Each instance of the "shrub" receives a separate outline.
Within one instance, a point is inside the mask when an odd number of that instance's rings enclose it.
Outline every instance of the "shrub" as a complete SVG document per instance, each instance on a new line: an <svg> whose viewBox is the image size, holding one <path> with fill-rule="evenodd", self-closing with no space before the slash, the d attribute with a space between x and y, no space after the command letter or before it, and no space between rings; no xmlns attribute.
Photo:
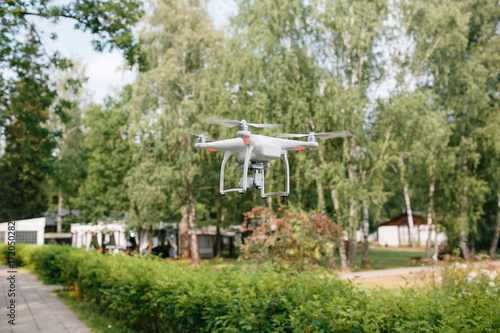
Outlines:
<svg viewBox="0 0 500 333"><path fill-rule="evenodd" d="M244 229L252 232L250 237L246 238L245 243L241 248L241 254L240 259L251 263L262 264L266 263L276 269L281 270L291 267L295 270L302 271L312 269L316 267L335 267L336 239L341 235L341 229L330 219L323 214L315 212L310 213L285 211L280 219L267 209L262 207L257 207L245 214ZM260 221L260 225L252 224L255 220Z"/></svg>
<svg viewBox="0 0 500 333"><path fill-rule="evenodd" d="M29 255L32 246L26 244L20 243L15 245L14 255L15 263L15 267L22 267L26 265L29 260ZM8 244L0 243L0 263L7 263L10 250Z"/></svg>

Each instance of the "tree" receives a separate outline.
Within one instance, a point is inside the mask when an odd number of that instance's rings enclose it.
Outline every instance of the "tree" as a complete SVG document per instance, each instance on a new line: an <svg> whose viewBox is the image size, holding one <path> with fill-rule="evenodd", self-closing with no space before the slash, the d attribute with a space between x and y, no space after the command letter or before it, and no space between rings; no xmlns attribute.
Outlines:
<svg viewBox="0 0 500 333"><path fill-rule="evenodd" d="M326 163L329 173L332 201L339 201L340 214L344 220L344 226L348 236L348 259L351 266L356 264L356 232L359 227L360 213L366 192L362 179L363 171L368 169L364 164L367 160L362 157L368 151L369 126L364 126L368 123L371 103L367 93L369 88L383 74L383 65L380 61L381 57L376 47L381 40L389 37L386 32L387 28L383 23L388 13L388 2L367 3L363 2L344 3L340 2L326 3L325 11L317 7L317 37L315 51L317 55L317 62L323 70L321 81L323 86L320 105L322 112L317 112L316 125L322 123L336 124L341 129L349 129L353 134L349 140L344 140L340 146L335 142L328 143L327 150L340 152L340 158L333 158ZM382 136L381 143L385 142Z"/></svg>
<svg viewBox="0 0 500 333"><path fill-rule="evenodd" d="M54 174L56 160L52 155L56 138L61 134L50 130L49 110L53 109L58 117L64 121L67 104L63 100L55 100L56 90L49 74L56 69L68 69L70 62L60 57L58 53L49 53L44 47L39 29L30 18L35 17L56 22L61 18L74 19L76 28L89 31L97 38L93 42L96 49L101 50L108 46L122 49L130 63L144 64L136 41L132 38L131 26L136 23L141 12L140 2L135 0L127 1L104 2L99 0L83 1L78 0L61 5L55 1L41 1L8 0L0 3L0 66L2 70L0 74L0 132L5 138L6 149L0 160L2 171L2 184L6 191L6 198L2 202L0 219L14 219L38 216L46 209L47 203L43 184L47 177Z"/></svg>
<svg viewBox="0 0 500 333"><path fill-rule="evenodd" d="M152 242L154 226L166 218L165 213L167 211L164 206L168 205L168 195L169 185L165 180L173 172L167 166L155 164L155 159L148 155L148 151L144 151L140 158L141 162L129 170L125 179L126 186L128 191L128 198L130 202L130 207L128 219L130 225L135 226L140 229L147 229L149 238L148 253L152 254Z"/></svg>
<svg viewBox="0 0 500 333"><path fill-rule="evenodd" d="M158 1L152 3L151 14L146 19L146 26L141 33L141 37L144 41L144 50L149 56L150 70L140 75L133 86L133 95L130 103L135 151L139 154L142 149L152 151L152 156L158 165L166 165L170 171L163 180L170 185L169 196L177 205L176 215L182 212L181 221L188 223L191 240L191 258L194 265L199 264L198 245L196 230L196 209L198 189L204 182L202 166L208 155L194 149L194 138L189 132L196 133L205 110L201 102L204 89L210 89L206 84L205 76L213 55L217 50L221 37L213 28L203 5L196 1L184 2ZM155 168L150 168L147 172L156 172Z"/></svg>
<svg viewBox="0 0 500 333"><path fill-rule="evenodd" d="M17 80L1 81L0 110L2 130L6 145L5 151L0 158L0 178L3 190L1 195L0 220L14 220L38 216L47 208L47 198L42 186L47 174L52 174L54 158L51 154L55 146L55 133L51 132L44 126L49 118L49 109L52 105L55 98L55 91L50 88L44 67L49 66L39 60L41 56L38 50L39 43L35 31L31 30L28 42L24 46L19 48L15 58L10 61L11 67L16 70Z"/></svg>
<svg viewBox="0 0 500 333"><path fill-rule="evenodd" d="M477 232L477 226L483 211L482 207L486 199L487 183L481 179L482 167L481 158L488 148L483 144L490 141L481 136L488 120L492 114L498 113L498 97L493 93L498 85L498 62L490 57L498 48L498 5L487 1L461 1L453 4L428 2L410 3L406 8L415 15L409 32L415 44L415 52L411 64L414 75L419 78L419 87L431 89L434 94L432 102L440 112L447 115L453 129L449 145L456 152L457 163L455 169L453 186L450 192L450 210L454 216L456 230L465 260L470 258L468 242L473 246Z"/></svg>
<svg viewBox="0 0 500 333"><path fill-rule="evenodd" d="M20 34L30 28L39 40L40 33L34 23L30 21L30 17L37 17L57 23L61 19L72 19L75 23L75 28L92 33L95 37L92 43L96 49L101 51L108 47L112 48L116 47L124 51L125 56L129 64L137 63L145 67L144 56L140 51L138 43L133 37L131 29L142 15L141 2L137 0L120 0L111 2L99 0L74 0L62 4L54 0L36 0L32 1L20 0L8 0L3 2L0 8L1 19L0 60L2 64L18 57L17 51L25 44L20 40ZM55 59L59 59L57 52L53 55L47 54ZM50 38L58 38L55 34Z"/></svg>
<svg viewBox="0 0 500 333"><path fill-rule="evenodd" d="M73 201L78 195L78 189L81 183L83 183L86 177L87 167L87 154L82 145L84 138L82 130L82 113L81 109L84 108L85 98L85 91L81 89L82 85L85 81L83 70L76 62L71 67L64 71L59 71L52 80L56 81L57 96L55 103L56 106L51 108L50 116L51 130L55 131L59 134L56 139L57 148L53 152L56 158L54 165L55 170L49 182L49 188L48 193L52 198L56 197L57 209L57 232L62 232L62 215L63 203L70 210L75 207ZM65 110L64 114L60 117L58 114L59 105L64 106ZM53 209L49 204L49 210ZM54 203L53 199L48 202Z"/></svg>
<svg viewBox="0 0 500 333"><path fill-rule="evenodd" d="M101 218L123 216L129 209L129 202L126 185L124 179L132 165L132 153L129 142L129 122L128 113L124 106L130 98L130 89L126 87L118 101L108 99L103 106L95 105L89 107L84 113L85 138L82 146L88 153L88 167L87 176L83 184L79 188L77 203L80 209L84 210L89 219L95 221Z"/></svg>

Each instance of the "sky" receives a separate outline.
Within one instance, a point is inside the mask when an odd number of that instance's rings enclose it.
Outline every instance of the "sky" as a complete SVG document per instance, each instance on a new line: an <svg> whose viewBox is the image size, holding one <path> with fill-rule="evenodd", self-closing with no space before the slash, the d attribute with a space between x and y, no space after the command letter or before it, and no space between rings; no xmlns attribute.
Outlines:
<svg viewBox="0 0 500 333"><path fill-rule="evenodd" d="M133 82L136 76L136 71L125 68L125 60L118 50L99 52L94 51L91 43L92 37L90 33L85 33L78 30L74 30L74 21L67 19L61 19L56 25L42 20L37 20L37 26L43 30L42 38L49 54L57 50L64 56L76 61L85 68L85 72L88 79L86 87L92 100L97 103L102 102L106 96L113 95L123 86ZM236 6L232 0L209 0L207 4L208 11L212 18L217 29L222 29L228 22L230 16L236 14ZM49 38L51 32L55 32L59 37L54 41Z"/></svg>

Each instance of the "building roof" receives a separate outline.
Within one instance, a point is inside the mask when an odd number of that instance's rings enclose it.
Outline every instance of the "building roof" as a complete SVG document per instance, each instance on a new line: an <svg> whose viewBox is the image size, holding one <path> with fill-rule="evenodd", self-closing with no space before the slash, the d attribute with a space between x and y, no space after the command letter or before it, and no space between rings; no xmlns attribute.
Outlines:
<svg viewBox="0 0 500 333"><path fill-rule="evenodd" d="M56 226L57 224L57 212L45 212L44 215L46 219L46 226ZM76 209L71 210L67 209L62 209L61 214L62 218L68 215L73 215L77 217L81 216L80 215L80 210L74 210Z"/></svg>
<svg viewBox="0 0 500 333"><path fill-rule="evenodd" d="M400 215L389 220L383 221L379 223L378 227L385 226L403 226L401 225L407 226L408 224L408 218L407 213L404 213ZM422 225L427 223L425 218L420 215L414 213L412 214L413 218L414 225Z"/></svg>

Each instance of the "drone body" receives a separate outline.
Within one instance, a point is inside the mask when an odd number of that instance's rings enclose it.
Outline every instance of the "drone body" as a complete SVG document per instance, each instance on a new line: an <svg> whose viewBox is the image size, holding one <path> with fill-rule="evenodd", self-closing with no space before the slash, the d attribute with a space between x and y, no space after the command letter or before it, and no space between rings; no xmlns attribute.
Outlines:
<svg viewBox="0 0 500 333"><path fill-rule="evenodd" d="M302 141L292 140L253 134L248 130L248 126L268 128L278 127L283 125L265 124L256 124L246 123L246 120L239 121L219 119L212 119L207 122L225 125L231 127L239 125L239 129L236 133L236 138L206 143L207 138L202 134L196 134L198 138L195 148L216 152L217 151L225 152L221 166L220 181L220 194L224 195L229 192L234 192L243 193L249 188L253 188L260 189L263 198L273 195L288 196L290 179L289 174L289 166L287 156L287 152L292 150L299 151L309 148L315 148L319 146L315 139L316 137L325 138L346 136L351 134L348 131L335 133L304 134L281 134L281 136L302 137L307 136L307 141ZM270 161L280 158L283 160L285 168L285 189L281 192L265 192L264 169L270 167ZM230 157L235 155L237 160L235 167L243 170L243 176L240 180L238 188L224 190L224 178L225 166ZM253 177L248 177L249 171Z"/></svg>

